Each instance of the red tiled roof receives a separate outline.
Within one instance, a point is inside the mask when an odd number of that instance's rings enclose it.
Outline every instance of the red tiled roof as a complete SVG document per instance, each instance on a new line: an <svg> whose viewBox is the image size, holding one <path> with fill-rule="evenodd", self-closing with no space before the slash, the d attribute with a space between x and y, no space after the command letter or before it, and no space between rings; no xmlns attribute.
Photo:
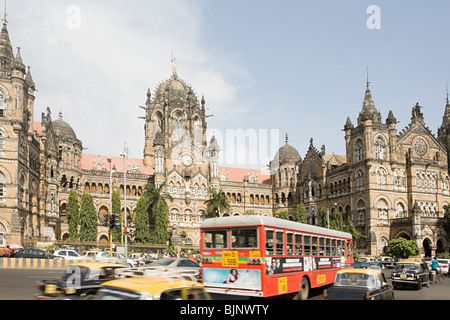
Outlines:
<svg viewBox="0 0 450 320"><path fill-rule="evenodd" d="M226 173L228 176L228 181L239 182L243 182L244 177L246 176L248 177L253 174L253 175L257 176L257 183L263 183L267 184L270 183L270 171L268 170L261 170L244 168L224 167L219 167L219 175L222 173Z"/></svg>
<svg viewBox="0 0 450 320"><path fill-rule="evenodd" d="M104 163L104 167L109 171L109 164L107 160L108 156L82 154L82 169L87 170L94 170L94 164L98 162ZM127 171L134 167L139 167L139 173L146 174L150 175L154 173L153 168L148 168L144 166L143 159L126 158L126 163ZM123 162L123 157L109 157L111 160L111 167L116 167L117 172L123 172L124 163Z"/></svg>
<svg viewBox="0 0 450 320"><path fill-rule="evenodd" d="M34 122L33 125L33 129L38 133L36 134L41 135L42 131L42 126L40 122Z"/></svg>

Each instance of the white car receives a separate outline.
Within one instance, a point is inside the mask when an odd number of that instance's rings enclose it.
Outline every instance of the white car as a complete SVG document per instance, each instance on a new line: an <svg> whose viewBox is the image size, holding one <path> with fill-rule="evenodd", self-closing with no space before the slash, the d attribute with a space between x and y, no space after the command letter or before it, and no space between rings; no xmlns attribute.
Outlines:
<svg viewBox="0 0 450 320"><path fill-rule="evenodd" d="M438 268L440 273L449 273L449 271L450 259L437 259L438 261Z"/></svg>
<svg viewBox="0 0 450 320"><path fill-rule="evenodd" d="M67 260L80 260L85 259L87 258L83 256L74 250L68 249L63 249L55 251L53 255L57 256L62 257Z"/></svg>

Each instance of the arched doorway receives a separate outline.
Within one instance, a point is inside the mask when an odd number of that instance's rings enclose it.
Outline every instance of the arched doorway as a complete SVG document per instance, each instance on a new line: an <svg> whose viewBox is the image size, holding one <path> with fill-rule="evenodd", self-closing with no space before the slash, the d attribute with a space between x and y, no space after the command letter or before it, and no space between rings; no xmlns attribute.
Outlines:
<svg viewBox="0 0 450 320"><path fill-rule="evenodd" d="M430 239L429 238L425 238L422 243L423 249L424 249L424 253L425 257L431 257L432 253L432 244Z"/></svg>

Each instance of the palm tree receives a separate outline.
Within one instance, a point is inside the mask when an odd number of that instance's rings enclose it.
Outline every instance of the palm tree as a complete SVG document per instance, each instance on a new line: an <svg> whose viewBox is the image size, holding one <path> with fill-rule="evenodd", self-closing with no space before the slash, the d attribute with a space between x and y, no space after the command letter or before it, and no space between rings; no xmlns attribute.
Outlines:
<svg viewBox="0 0 450 320"><path fill-rule="evenodd" d="M146 204L150 214L149 219L154 217L155 221L155 228L154 232L153 237L154 242L160 244L165 244L168 239L169 235L168 226L168 211L167 200L173 201L173 197L163 191L166 184L164 181L162 184L157 187L150 183L145 185L144 190L145 188L144 196L146 200Z"/></svg>
<svg viewBox="0 0 450 320"><path fill-rule="evenodd" d="M220 212L229 212L230 210L230 206L228 202L227 198L225 194L222 190L219 190L212 188L209 191L210 195L210 199L206 200L205 203L207 205L206 212L208 217L218 217L220 216Z"/></svg>

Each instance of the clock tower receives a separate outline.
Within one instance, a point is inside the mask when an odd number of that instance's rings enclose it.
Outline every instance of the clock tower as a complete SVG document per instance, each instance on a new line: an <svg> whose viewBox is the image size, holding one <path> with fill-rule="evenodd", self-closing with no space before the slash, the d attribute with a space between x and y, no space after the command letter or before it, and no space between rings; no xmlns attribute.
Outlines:
<svg viewBox="0 0 450 320"><path fill-rule="evenodd" d="M178 76L175 59L172 59L173 71L171 77L159 84L153 94L148 89L145 110L145 135L144 162L145 166L153 168L155 176L155 184L166 183L166 190L174 199L169 205L169 222L174 229L187 231L192 228L197 230L205 212L205 202L210 182L210 166L206 135L205 98L199 100L192 87L188 85ZM192 238L196 240L194 234Z"/></svg>

